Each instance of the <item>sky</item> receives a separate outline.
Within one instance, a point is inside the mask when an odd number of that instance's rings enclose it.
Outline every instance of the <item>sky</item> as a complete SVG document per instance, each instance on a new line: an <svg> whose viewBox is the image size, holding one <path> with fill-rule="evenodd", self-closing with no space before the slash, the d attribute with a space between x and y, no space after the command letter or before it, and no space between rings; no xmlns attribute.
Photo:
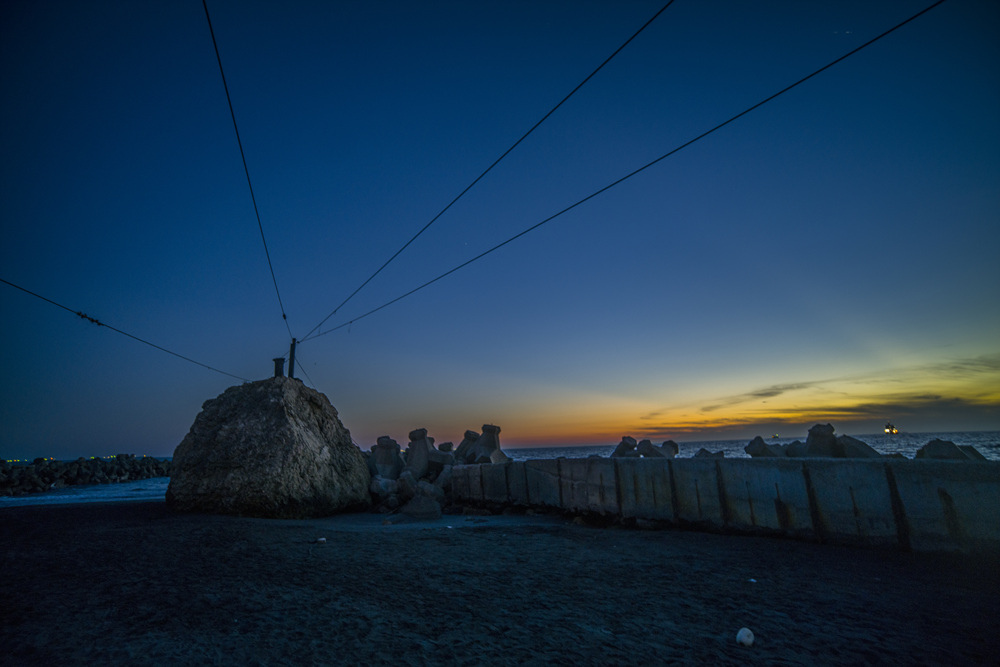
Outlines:
<svg viewBox="0 0 1000 667"><path fill-rule="evenodd" d="M366 314L572 205L785 88L913 15L931 2L676 1L327 321L318 335L297 345L298 376L328 396L361 449L424 426L440 444L487 423L500 425L503 447L617 443L622 436L683 441L803 435L813 423L833 423L838 433L873 434L889 420L907 432L1000 430L1000 3L951 0L768 103L447 277L370 315ZM122 452L169 457L206 401L241 381L268 378L293 337L303 338L662 7L658 1L276 2L207 1L260 217L257 221L203 5L195 0L74 2L7 0L0 10L0 278L212 369L177 358L0 282L0 453L7 458L92 456Z"/></svg>

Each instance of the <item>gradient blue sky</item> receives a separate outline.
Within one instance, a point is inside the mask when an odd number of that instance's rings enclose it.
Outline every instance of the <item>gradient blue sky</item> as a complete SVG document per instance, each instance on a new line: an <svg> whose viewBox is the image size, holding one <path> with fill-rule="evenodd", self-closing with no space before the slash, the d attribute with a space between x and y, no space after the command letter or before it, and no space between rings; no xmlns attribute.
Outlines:
<svg viewBox="0 0 1000 667"><path fill-rule="evenodd" d="M950 0L909 25L767 105L473 265L378 313L298 347L310 383L328 395L362 449L384 434L405 442L408 430L425 426L438 441L461 439L464 430L496 422L504 445L615 443L622 436L700 440L803 433L812 423L832 421L841 433L874 433L888 418L907 431L1000 430L1000 3ZM8 2L0 4L0 277L190 358L245 378L264 379L289 342L267 265L202 5L198 0L151 2ZM277 279L293 335L302 337L662 6L663 2L211 2L209 6ZM714 2L678 0L328 323L328 328L352 320L558 211L810 73L925 7L929 2ZM237 381L152 349L0 283L1 455L11 457L173 453L205 401Z"/></svg>

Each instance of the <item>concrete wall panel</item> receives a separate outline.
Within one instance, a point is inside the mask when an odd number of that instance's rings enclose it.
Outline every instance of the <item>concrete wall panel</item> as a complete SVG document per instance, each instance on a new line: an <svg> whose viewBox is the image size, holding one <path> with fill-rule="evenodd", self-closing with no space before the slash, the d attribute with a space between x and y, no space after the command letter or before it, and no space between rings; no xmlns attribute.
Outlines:
<svg viewBox="0 0 1000 667"><path fill-rule="evenodd" d="M866 544L898 544L899 537L883 459L839 459L819 458L803 460L807 487L815 501L813 509L813 526L821 540Z"/></svg>
<svg viewBox="0 0 1000 667"><path fill-rule="evenodd" d="M557 459L526 460L525 466L528 495L532 506L560 507L561 498L560 491L559 466L561 462Z"/></svg>
<svg viewBox="0 0 1000 667"><path fill-rule="evenodd" d="M469 498L474 501L483 501L482 467L485 465L483 464L465 466L468 468L468 478Z"/></svg>
<svg viewBox="0 0 1000 667"><path fill-rule="evenodd" d="M455 465L452 470L452 495L457 501L468 500L471 496L469 485L469 474L468 470L469 466L463 465Z"/></svg>
<svg viewBox="0 0 1000 667"><path fill-rule="evenodd" d="M719 495L719 480L716 463L720 459L706 458L670 459L677 502L676 517L679 522L704 523L720 527L727 525L723 515L723 508Z"/></svg>
<svg viewBox="0 0 1000 667"><path fill-rule="evenodd" d="M614 460L609 459L588 458L587 481L587 509L592 512L597 512L603 514L620 514L620 509L618 501L618 493Z"/></svg>
<svg viewBox="0 0 1000 667"><path fill-rule="evenodd" d="M525 465L525 461L513 461L507 464L507 477L508 493L510 498L510 502L518 506L529 506L529 501L526 474Z"/></svg>
<svg viewBox="0 0 1000 667"><path fill-rule="evenodd" d="M589 478L588 470L589 466L589 460L584 458L560 458L559 463L559 481L561 489L561 505L563 509L580 512L589 510L589 495L587 487Z"/></svg>
<svg viewBox="0 0 1000 667"><path fill-rule="evenodd" d="M801 460L781 459L727 459L719 462L718 466L722 476L729 526L739 529L763 529L783 532L791 535L804 536L813 534L809 502Z"/></svg>
<svg viewBox="0 0 1000 667"><path fill-rule="evenodd" d="M918 551L964 549L962 550L997 549L1000 545L1000 462L980 462L913 460L890 460L887 464L891 469L906 523L907 536L911 548Z"/></svg>
<svg viewBox="0 0 1000 667"><path fill-rule="evenodd" d="M488 502L499 503L509 503L509 497L507 483L507 463L502 463L498 464L482 464L481 466L483 500Z"/></svg>
<svg viewBox="0 0 1000 667"><path fill-rule="evenodd" d="M622 457L614 459L620 504L619 512L623 517L665 521L674 521L674 516L669 468L670 462L666 459Z"/></svg>

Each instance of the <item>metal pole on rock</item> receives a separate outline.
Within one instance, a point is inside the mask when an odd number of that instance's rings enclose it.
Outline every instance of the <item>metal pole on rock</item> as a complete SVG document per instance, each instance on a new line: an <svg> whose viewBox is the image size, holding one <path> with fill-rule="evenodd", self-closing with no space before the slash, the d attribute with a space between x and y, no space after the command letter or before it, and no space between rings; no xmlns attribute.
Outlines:
<svg viewBox="0 0 1000 667"><path fill-rule="evenodd" d="M294 373L295 369L295 349L297 341L293 336L290 347L288 377L293 378L295 377Z"/></svg>

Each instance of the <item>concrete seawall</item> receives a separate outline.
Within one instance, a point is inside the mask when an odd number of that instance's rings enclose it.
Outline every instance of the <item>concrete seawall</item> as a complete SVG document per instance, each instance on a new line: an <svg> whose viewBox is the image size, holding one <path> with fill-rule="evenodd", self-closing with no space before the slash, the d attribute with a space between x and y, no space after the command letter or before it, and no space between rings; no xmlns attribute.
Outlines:
<svg viewBox="0 0 1000 667"><path fill-rule="evenodd" d="M452 492L455 502L479 505L545 508L664 523L703 530L786 536L823 542L895 547L916 551L1000 551L1000 462L884 459L744 459L564 458L454 467Z"/></svg>

